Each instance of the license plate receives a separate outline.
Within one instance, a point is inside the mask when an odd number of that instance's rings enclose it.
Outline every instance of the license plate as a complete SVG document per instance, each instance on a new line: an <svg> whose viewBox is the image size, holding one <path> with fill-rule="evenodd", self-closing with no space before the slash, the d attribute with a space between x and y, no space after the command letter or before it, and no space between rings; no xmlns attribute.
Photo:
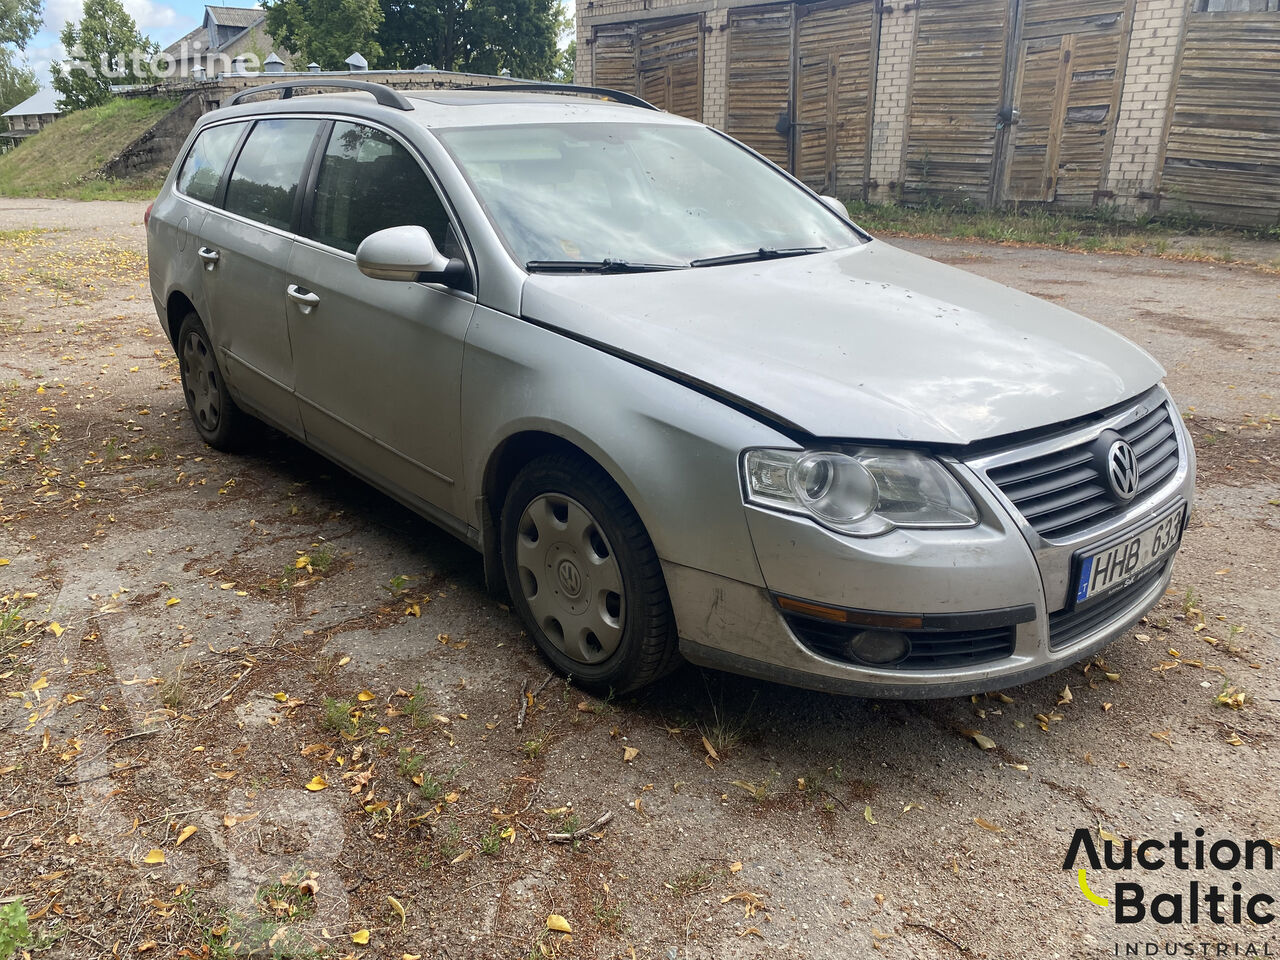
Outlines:
<svg viewBox="0 0 1280 960"><path fill-rule="evenodd" d="M1084 556L1080 563L1075 600L1077 605L1083 604L1131 584L1144 572L1166 559L1178 546L1182 530L1185 507L1181 506L1137 533L1123 540Z"/></svg>

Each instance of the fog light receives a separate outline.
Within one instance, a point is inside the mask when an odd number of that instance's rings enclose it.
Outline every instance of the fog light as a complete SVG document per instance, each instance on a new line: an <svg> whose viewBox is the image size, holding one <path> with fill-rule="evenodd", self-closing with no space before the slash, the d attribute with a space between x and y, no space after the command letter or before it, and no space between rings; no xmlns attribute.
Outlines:
<svg viewBox="0 0 1280 960"><path fill-rule="evenodd" d="M849 653L851 657L864 663L875 665L886 665L895 663L905 658L910 648L910 642L907 636L901 632L884 630L864 630L855 634L849 642Z"/></svg>

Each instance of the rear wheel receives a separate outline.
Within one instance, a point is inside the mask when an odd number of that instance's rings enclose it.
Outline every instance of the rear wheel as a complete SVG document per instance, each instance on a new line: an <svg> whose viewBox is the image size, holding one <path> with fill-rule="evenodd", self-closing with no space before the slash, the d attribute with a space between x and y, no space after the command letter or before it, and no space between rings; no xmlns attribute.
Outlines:
<svg viewBox="0 0 1280 960"><path fill-rule="evenodd" d="M198 315L190 311L183 320L179 329L176 349L184 394L193 425L205 443L219 450L234 450L244 441L248 428L247 417L232 400L218 364L208 335Z"/></svg>
<svg viewBox="0 0 1280 960"><path fill-rule="evenodd" d="M669 671L677 662L674 618L656 552L637 514L620 489L599 466L583 457L552 455L534 460L518 473L507 494L500 523L504 571L513 603L539 649L557 669L592 691L622 693L650 683Z"/></svg>

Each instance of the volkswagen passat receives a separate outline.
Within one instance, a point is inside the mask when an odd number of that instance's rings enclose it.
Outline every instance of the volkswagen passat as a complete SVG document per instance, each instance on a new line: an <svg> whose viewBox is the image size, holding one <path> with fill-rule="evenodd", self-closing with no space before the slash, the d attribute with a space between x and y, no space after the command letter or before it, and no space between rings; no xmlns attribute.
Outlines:
<svg viewBox="0 0 1280 960"><path fill-rule="evenodd" d="M296 437L479 549L490 586L508 592L527 632L549 661L589 689L623 691L654 681L683 659L788 684L880 697L931 697L989 690L1028 681L1091 655L1129 629L1165 592L1193 491L1193 449L1154 359L1119 335L1059 307L871 239L843 211L724 134L630 98L524 86L401 94L376 84L346 81L359 92L298 97L288 82L247 92L282 94L209 112L194 128L147 219L150 283L160 321L174 344L194 428L213 447L233 447L252 416Z"/></svg>

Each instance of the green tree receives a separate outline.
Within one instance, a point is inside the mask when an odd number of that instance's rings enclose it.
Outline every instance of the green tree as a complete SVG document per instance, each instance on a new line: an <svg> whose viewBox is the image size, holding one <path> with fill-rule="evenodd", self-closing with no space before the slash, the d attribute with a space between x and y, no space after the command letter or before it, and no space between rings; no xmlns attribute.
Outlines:
<svg viewBox="0 0 1280 960"><path fill-rule="evenodd" d="M545 79L556 75L560 56L556 41L567 20L559 0L381 0L385 16L379 36L387 65L409 68L426 62L438 69L495 74L505 70L518 77Z"/></svg>
<svg viewBox="0 0 1280 960"><path fill-rule="evenodd" d="M79 24L68 20L61 33L61 41L71 60L53 64L53 86L58 91L62 108L69 111L102 104L110 98L112 84L146 83L156 78L149 65L159 51L158 45L140 33L133 18L128 14L119 0L84 0L83 16Z"/></svg>
<svg viewBox="0 0 1280 960"><path fill-rule="evenodd" d="M371 65L376 67L384 54L377 38L384 14L379 0L278 0L267 7L267 29L277 45L297 53L304 62L316 61L325 69L342 69L347 58L358 51Z"/></svg>
<svg viewBox="0 0 1280 960"><path fill-rule="evenodd" d="M576 61L576 38L569 41L565 49L559 51L555 70L550 78L556 82L571 84L575 81Z"/></svg>
<svg viewBox="0 0 1280 960"><path fill-rule="evenodd" d="M39 86L36 76L25 64L18 61L15 53L5 46L0 46L0 114L37 93Z"/></svg>
<svg viewBox="0 0 1280 960"><path fill-rule="evenodd" d="M42 22L42 0L0 0L0 44L9 44L19 48L25 47L39 30Z"/></svg>

